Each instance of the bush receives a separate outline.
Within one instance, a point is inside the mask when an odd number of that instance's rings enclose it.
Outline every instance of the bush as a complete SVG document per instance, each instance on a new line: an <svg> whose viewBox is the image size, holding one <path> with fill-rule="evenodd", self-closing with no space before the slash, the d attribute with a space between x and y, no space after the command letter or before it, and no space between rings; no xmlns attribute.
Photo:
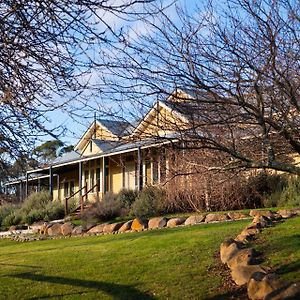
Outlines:
<svg viewBox="0 0 300 300"><path fill-rule="evenodd" d="M123 189L118 193L117 198L117 200L124 204L124 207L130 209L133 203L134 203L138 196L138 192L137 190L127 189Z"/></svg>
<svg viewBox="0 0 300 300"><path fill-rule="evenodd" d="M297 177L293 177L289 179L288 183L284 188L280 196L280 198L278 202L278 206L287 206L291 207L300 206L300 179Z"/></svg>
<svg viewBox="0 0 300 300"><path fill-rule="evenodd" d="M43 192L35 193L31 194L24 202L22 206L23 210L27 212L28 214L31 210L36 209L41 209L45 207L48 203L52 203L52 198L49 192L45 191L41 191Z"/></svg>
<svg viewBox="0 0 300 300"><path fill-rule="evenodd" d="M2 222L2 226L6 227L7 228L13 225L17 225L21 223L21 222L24 217L23 213L21 209L18 209L12 212L4 218Z"/></svg>
<svg viewBox="0 0 300 300"><path fill-rule="evenodd" d="M4 219L9 215L13 213L14 209L15 211L17 207L13 205L5 204L7 205L0 206L0 225L2 224Z"/></svg>
<svg viewBox="0 0 300 300"><path fill-rule="evenodd" d="M122 217L126 215L128 211L124 208L124 204L120 201L118 200L116 195L110 192L109 192L104 195L102 201L93 203L91 207L83 213L82 218L83 219L87 221L96 219L100 221L108 221L113 219L117 217Z"/></svg>
<svg viewBox="0 0 300 300"><path fill-rule="evenodd" d="M64 217L64 206L61 202L57 201L53 201L49 203L48 202L43 211L43 217L44 221L49 221L57 219L60 219Z"/></svg>
<svg viewBox="0 0 300 300"><path fill-rule="evenodd" d="M165 206L166 194L164 190L160 188L152 186L148 186L150 187L146 187L140 192L138 197L134 203L133 202L132 208L133 214L137 217L145 217L154 216L164 212L165 208Z"/></svg>

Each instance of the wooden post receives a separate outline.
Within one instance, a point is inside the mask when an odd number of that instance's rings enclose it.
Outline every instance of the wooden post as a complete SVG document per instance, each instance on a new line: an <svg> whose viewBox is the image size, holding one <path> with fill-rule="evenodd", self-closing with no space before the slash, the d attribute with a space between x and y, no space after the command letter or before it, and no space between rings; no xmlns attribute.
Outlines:
<svg viewBox="0 0 300 300"><path fill-rule="evenodd" d="M99 202L99 185L97 181L96 188L96 201Z"/></svg>
<svg viewBox="0 0 300 300"><path fill-rule="evenodd" d="M53 195L53 173L52 166L50 166L49 171L49 192L52 198Z"/></svg>
<svg viewBox="0 0 300 300"><path fill-rule="evenodd" d="M69 199L65 198L65 217L68 213L68 200Z"/></svg>
<svg viewBox="0 0 300 300"><path fill-rule="evenodd" d="M29 190L28 183L29 185L28 178L29 174L27 172L26 174L26 179L25 194L25 198L29 197L28 196Z"/></svg>
<svg viewBox="0 0 300 300"><path fill-rule="evenodd" d="M142 173L142 156L141 149L142 148L138 147L137 158L137 184L138 190L139 192L142 188L143 183L141 182L143 182Z"/></svg>

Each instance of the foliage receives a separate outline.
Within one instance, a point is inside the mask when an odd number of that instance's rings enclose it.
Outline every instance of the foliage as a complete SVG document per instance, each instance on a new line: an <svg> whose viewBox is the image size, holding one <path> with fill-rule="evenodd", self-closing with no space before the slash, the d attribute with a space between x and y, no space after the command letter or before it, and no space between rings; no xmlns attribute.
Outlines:
<svg viewBox="0 0 300 300"><path fill-rule="evenodd" d="M109 193L106 193L101 201L93 203L91 207L83 213L82 218L83 219L88 221L91 220L96 219L100 221L108 221L113 219L117 217L124 216L126 215L128 211L124 208L124 203L118 200L117 196L111 192L107 192Z"/></svg>
<svg viewBox="0 0 300 300"><path fill-rule="evenodd" d="M31 194L24 202L21 206L2 206L0 210L0 224L5 227L8 227L12 225L17 225L23 222L24 223L32 224L34 222L42 220L46 221L50 221L56 219L64 217L64 207L61 202L56 201L52 201L49 193L45 191L40 192Z"/></svg>
<svg viewBox="0 0 300 300"><path fill-rule="evenodd" d="M122 189L117 195L117 200L121 202L125 205L126 208L130 209L133 203L134 203L138 196L138 192L137 190L129 189Z"/></svg>
<svg viewBox="0 0 300 300"><path fill-rule="evenodd" d="M52 202L52 198L49 192L47 191L42 191L38 193L33 193L30 195L28 197L24 202L22 206L22 209L27 212L28 212L34 209L43 209L48 203Z"/></svg>
<svg viewBox="0 0 300 300"><path fill-rule="evenodd" d="M134 203L133 202L132 208L133 214L138 217L147 217L156 215L162 213L165 209L166 194L164 190L158 187L152 186L148 186L150 187L146 187L140 192L138 197Z"/></svg>
<svg viewBox="0 0 300 300"><path fill-rule="evenodd" d="M4 219L9 215L11 215L16 208L17 207L9 204L4 205L0 206L0 225L2 224Z"/></svg>
<svg viewBox="0 0 300 300"><path fill-rule="evenodd" d="M289 179L288 183L284 188L279 198L277 206L300 206L300 179L297 177L293 177Z"/></svg>

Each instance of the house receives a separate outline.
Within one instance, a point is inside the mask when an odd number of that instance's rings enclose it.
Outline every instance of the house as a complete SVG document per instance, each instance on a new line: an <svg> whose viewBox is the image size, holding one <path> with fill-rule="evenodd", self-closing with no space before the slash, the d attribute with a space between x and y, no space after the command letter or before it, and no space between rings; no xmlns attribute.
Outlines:
<svg viewBox="0 0 300 300"><path fill-rule="evenodd" d="M190 97L181 90L177 90L164 101L158 101L151 107L147 113L135 126L124 121L100 119L95 119L80 139L72 152L59 157L47 165L34 170L28 170L24 178L7 183L7 188L14 188L19 198L24 198L32 192L48 188L54 200L65 201L73 197L79 199L83 202L100 200L106 192L118 193L122 188L139 190L148 185L163 184L167 179L171 167L174 163L169 150L173 144L178 142L178 134L181 129L188 129L189 123L186 113L174 108L177 104Z"/></svg>

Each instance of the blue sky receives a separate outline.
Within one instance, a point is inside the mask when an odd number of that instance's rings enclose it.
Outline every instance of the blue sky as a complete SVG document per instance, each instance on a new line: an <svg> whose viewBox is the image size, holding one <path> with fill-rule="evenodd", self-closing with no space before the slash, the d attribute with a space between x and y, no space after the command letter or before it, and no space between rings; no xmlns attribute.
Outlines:
<svg viewBox="0 0 300 300"><path fill-rule="evenodd" d="M81 136L92 121L94 117L94 113L92 109L85 113L81 106L76 113L79 117L74 118L67 113L60 110L48 113L47 116L49 121L45 124L47 128L51 128L58 127L61 132L63 128L67 128L61 136L60 135L61 140L67 144L71 144L75 145ZM196 10L196 6L202 5L206 1L188 0L178 0L176 4L184 6L186 10L192 13ZM112 15L108 15L107 13L102 17L112 26L116 28L123 26L125 21L118 18ZM97 107L98 105L102 105L106 106L110 103L105 103L105 99L91 97L88 101L88 104L93 107ZM135 23L130 24L136 29L134 31L143 32L143 24L140 20ZM168 13L170 16L175 18L175 8L176 7L172 6L168 9ZM46 140L51 139L47 135L41 139ZM169 3L174 2L171 0L164 0L164 3ZM37 141L37 144L41 143L41 141Z"/></svg>

